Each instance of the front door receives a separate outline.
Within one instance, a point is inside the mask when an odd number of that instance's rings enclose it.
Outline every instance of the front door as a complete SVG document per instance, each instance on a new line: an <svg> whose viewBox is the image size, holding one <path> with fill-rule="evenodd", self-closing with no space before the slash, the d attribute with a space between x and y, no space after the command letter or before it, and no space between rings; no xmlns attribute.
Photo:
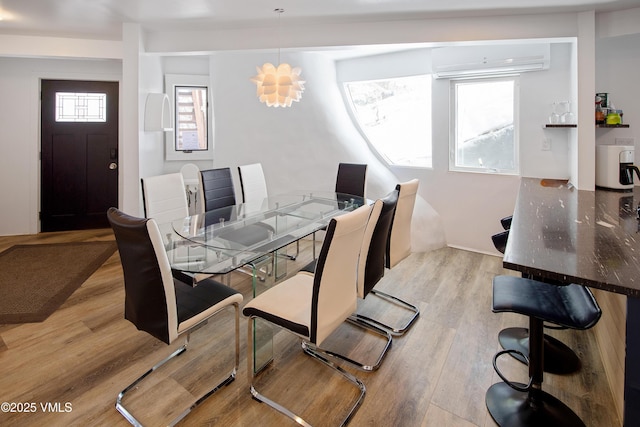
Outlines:
<svg viewBox="0 0 640 427"><path fill-rule="evenodd" d="M106 82L54 80L41 80L41 232L109 227L105 214L109 207L118 205L118 82Z"/></svg>

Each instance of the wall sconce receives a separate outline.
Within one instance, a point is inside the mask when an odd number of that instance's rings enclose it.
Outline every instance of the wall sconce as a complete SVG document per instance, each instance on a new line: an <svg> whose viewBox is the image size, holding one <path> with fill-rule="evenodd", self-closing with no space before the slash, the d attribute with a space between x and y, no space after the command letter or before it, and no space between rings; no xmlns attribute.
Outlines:
<svg viewBox="0 0 640 427"><path fill-rule="evenodd" d="M145 118L144 131L172 131L173 129L171 122L171 109L168 95L163 93L149 93L147 96L145 108Z"/></svg>

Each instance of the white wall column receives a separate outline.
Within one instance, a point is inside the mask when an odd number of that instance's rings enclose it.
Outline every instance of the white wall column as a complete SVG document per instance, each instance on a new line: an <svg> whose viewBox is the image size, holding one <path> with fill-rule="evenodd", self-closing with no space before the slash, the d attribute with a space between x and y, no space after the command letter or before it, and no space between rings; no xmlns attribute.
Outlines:
<svg viewBox="0 0 640 427"><path fill-rule="evenodd" d="M595 190L595 139L594 116L595 78L595 11L589 11L577 14L578 24L577 63L578 68L577 79L577 120L578 118L577 138L571 142L571 181L573 185L582 190Z"/></svg>
<svg viewBox="0 0 640 427"><path fill-rule="evenodd" d="M139 24L124 23L123 28L123 75L120 96L120 115L121 137L119 144L119 199L120 209L132 215L140 215L140 201L139 190L140 186L139 159L140 114L139 101L139 59L141 40L141 29Z"/></svg>

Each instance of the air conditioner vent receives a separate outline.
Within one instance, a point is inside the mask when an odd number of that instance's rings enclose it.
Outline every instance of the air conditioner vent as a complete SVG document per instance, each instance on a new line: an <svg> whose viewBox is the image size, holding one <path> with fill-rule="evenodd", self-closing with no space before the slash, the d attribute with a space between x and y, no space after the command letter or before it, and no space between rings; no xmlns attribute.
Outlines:
<svg viewBox="0 0 640 427"><path fill-rule="evenodd" d="M437 48L432 51L433 74L435 78L456 78L511 74L516 74L524 72L545 70L549 68L550 60L550 44L528 44L524 45L465 46Z"/></svg>

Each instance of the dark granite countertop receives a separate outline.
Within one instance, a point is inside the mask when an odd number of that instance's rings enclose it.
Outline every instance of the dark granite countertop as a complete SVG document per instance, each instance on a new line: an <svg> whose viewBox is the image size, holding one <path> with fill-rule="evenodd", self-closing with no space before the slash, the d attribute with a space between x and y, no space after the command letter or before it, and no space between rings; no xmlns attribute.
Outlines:
<svg viewBox="0 0 640 427"><path fill-rule="evenodd" d="M640 223L637 218L636 209L640 201L640 188L636 186L633 192L619 192L603 190L590 191L578 190L565 181L522 178L503 264L505 268L515 270L541 278L549 278L568 283L575 283L640 298Z"/></svg>

